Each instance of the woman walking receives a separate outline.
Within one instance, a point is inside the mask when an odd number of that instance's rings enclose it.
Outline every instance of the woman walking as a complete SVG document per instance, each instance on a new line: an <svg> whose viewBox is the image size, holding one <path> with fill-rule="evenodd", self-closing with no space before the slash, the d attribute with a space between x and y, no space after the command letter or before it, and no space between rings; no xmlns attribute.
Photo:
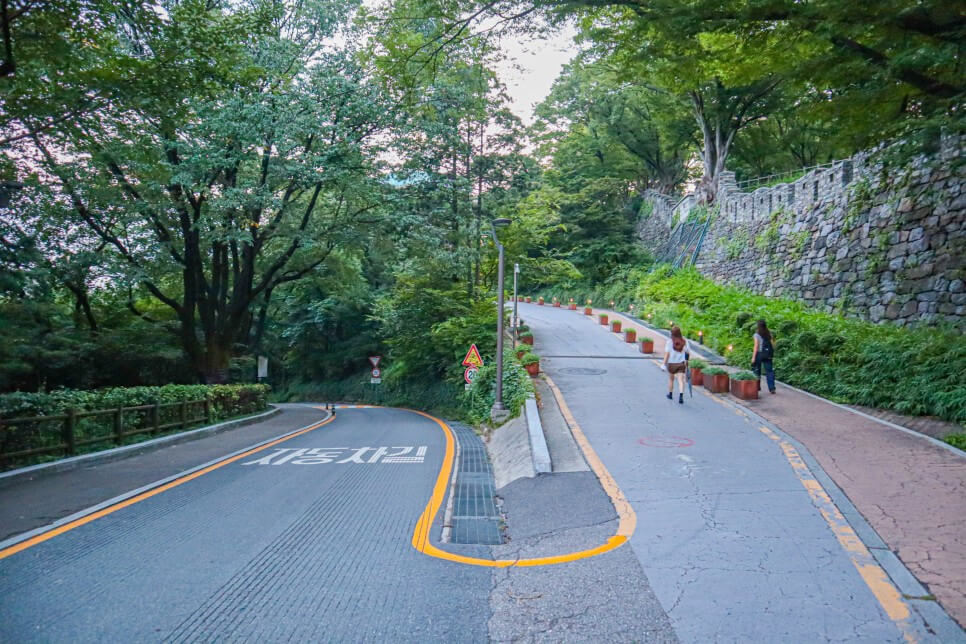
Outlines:
<svg viewBox="0 0 966 644"><path fill-rule="evenodd" d="M688 343L683 337L679 327L673 326L671 330L671 341L667 343L662 367L669 373L669 380L667 398L673 400L674 381L676 376L679 383L679 395L678 402L683 405L684 401L683 393L685 384L685 374L687 366L687 359L690 349Z"/></svg>
<svg viewBox="0 0 966 644"><path fill-rule="evenodd" d="M775 376L773 367L774 347L771 334L767 327L765 320L759 320L757 323L757 330L754 336L754 345L752 359L752 367L759 381L759 391L762 367L764 367L769 391L773 394L776 394L775 381Z"/></svg>

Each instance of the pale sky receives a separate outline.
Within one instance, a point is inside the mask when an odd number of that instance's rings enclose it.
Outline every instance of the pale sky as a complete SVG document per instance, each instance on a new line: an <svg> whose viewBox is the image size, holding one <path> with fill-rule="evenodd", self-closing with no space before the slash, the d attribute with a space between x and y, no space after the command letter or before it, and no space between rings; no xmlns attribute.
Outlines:
<svg viewBox="0 0 966 644"><path fill-rule="evenodd" d="M502 47L510 61L497 67L496 71L503 82L511 99L511 109L528 125L533 122L533 108L548 95L552 84L560 72L563 65L569 62L578 52L578 47L573 41L575 33L573 27L567 26L549 39L513 40L503 40ZM522 70L515 69L513 63L523 68Z"/></svg>

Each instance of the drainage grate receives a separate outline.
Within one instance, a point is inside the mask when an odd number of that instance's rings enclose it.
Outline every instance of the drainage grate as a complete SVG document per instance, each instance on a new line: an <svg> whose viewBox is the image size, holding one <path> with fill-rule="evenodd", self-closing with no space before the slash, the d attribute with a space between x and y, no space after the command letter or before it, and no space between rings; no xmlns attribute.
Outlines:
<svg viewBox="0 0 966 644"><path fill-rule="evenodd" d="M491 468L483 443L471 428L460 423L450 423L460 445L459 467L454 493L450 543L496 545L504 543L500 527L500 516L496 506L494 481Z"/></svg>

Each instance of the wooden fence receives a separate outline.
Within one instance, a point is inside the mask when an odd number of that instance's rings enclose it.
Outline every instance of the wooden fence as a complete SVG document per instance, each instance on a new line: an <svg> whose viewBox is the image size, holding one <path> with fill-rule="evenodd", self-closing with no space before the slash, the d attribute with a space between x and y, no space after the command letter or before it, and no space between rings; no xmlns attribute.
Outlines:
<svg viewBox="0 0 966 644"><path fill-rule="evenodd" d="M14 460L30 456L60 453L66 456L76 455L78 447L110 441L119 446L125 437L138 434L155 434L174 428L184 429L193 424L203 421L210 423L212 419L212 405L208 399L203 399L100 410L82 411L70 409L62 415L0 419L0 466L5 466ZM82 424L83 419L112 416L112 423ZM84 429L101 429L109 427L111 431L91 434L86 431L77 432L82 425L87 425ZM49 425L60 424L59 431L49 431ZM125 426L125 414L129 420L133 414L134 422ZM162 415L174 417L161 423ZM28 446L39 442L42 446ZM170 408L175 413L167 413ZM52 437L59 435L59 440ZM58 440L51 445L51 440Z"/></svg>

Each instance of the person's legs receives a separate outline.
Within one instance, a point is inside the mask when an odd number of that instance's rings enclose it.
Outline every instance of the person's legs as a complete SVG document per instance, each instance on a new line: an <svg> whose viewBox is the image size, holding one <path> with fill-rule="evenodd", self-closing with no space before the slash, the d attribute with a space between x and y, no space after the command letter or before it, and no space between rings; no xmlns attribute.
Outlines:
<svg viewBox="0 0 966 644"><path fill-rule="evenodd" d="M679 391L679 402L683 404L683 392L685 387L685 383L686 375L683 371L677 374L678 379Z"/></svg>
<svg viewBox="0 0 966 644"><path fill-rule="evenodd" d="M764 360L764 365L766 374L766 378L769 390L771 393L775 393L776 389L775 384L775 375L773 367L773 360Z"/></svg>
<svg viewBox="0 0 966 644"><path fill-rule="evenodd" d="M673 394L673 387L674 379L675 375L669 371L668 374L669 379L668 382L668 389L667 398L672 400Z"/></svg>
<svg viewBox="0 0 966 644"><path fill-rule="evenodd" d="M753 362L752 367L753 373L756 375L758 383L758 390L761 391L760 381L761 379L762 361L761 359L757 359Z"/></svg>

